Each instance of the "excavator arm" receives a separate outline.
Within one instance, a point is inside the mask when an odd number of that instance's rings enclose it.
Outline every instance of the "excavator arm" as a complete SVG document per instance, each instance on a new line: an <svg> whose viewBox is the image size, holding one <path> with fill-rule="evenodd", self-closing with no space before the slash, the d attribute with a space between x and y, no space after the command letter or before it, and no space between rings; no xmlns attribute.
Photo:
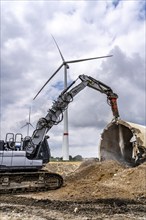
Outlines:
<svg viewBox="0 0 146 220"><path fill-rule="evenodd" d="M115 121L116 120L120 117L119 116L118 109L116 99L117 101L118 96L114 93L113 93L112 89L103 83L89 76L84 75L80 75L79 78L71 83L66 89L64 89L57 99L53 104L51 108L49 109L47 114L44 118L40 118L33 133L31 138L28 140L26 150L26 154L28 158L35 158L40 153L41 147L41 143L44 139L46 137L46 133L52 128L52 126L57 124L61 122L63 118L63 113L67 108L70 102L72 102L74 97L87 86L98 91L107 95L107 98L108 102L111 106L111 107ZM72 88L71 87L75 84L78 79L82 81L79 84Z"/></svg>
<svg viewBox="0 0 146 220"><path fill-rule="evenodd" d="M114 118L116 121L119 117L119 113L118 110L117 101L118 95L114 93L113 92L111 88L105 84L89 76L84 75L80 75L79 78L83 81L88 81L88 82L87 86L98 91L107 95L107 99L108 103L111 107Z"/></svg>

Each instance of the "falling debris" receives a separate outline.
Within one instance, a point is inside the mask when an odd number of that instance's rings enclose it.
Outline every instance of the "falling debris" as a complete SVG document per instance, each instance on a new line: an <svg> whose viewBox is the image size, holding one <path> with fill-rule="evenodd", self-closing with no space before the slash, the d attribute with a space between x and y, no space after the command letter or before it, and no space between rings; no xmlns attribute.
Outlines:
<svg viewBox="0 0 146 220"><path fill-rule="evenodd" d="M124 139L121 125L120 124L118 130L119 128L119 145L121 152L121 153L124 158Z"/></svg>

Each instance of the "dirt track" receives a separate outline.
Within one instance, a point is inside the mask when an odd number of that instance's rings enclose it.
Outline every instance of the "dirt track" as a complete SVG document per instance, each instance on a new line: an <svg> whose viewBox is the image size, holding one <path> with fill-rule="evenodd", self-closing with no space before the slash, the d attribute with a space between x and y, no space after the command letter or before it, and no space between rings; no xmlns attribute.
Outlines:
<svg viewBox="0 0 146 220"><path fill-rule="evenodd" d="M114 161L106 161L102 162L90 161L85 161L79 167L79 164L68 165L67 163L62 165L57 163L57 171L66 175L64 187L55 191L43 192L23 195L3 196L0 197L1 205L1 214L0 216L2 220L21 220L19 219L28 220L26 219L35 220L65 220L63 219L72 220L90 220L102 219L125 220L129 219L146 220L146 208L145 204L146 194L146 163L134 168L129 168ZM46 168L50 170L55 167L50 164Z"/></svg>

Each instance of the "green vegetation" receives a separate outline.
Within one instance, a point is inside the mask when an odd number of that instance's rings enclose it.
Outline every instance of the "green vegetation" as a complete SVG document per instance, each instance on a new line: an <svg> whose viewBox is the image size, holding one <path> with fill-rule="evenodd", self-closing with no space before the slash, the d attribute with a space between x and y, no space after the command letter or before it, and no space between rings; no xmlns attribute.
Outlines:
<svg viewBox="0 0 146 220"><path fill-rule="evenodd" d="M70 154L69 159L69 161L82 161L83 159L84 158L80 155L77 155L74 157L73 158ZM63 158L61 157L55 157L51 156L50 161L56 161L54 162L59 161L63 161Z"/></svg>

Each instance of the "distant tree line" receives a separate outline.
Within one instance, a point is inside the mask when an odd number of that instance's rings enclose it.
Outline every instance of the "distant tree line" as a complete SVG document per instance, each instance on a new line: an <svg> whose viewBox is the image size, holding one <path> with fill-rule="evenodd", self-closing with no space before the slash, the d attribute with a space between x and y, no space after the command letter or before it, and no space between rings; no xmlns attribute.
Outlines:
<svg viewBox="0 0 146 220"><path fill-rule="evenodd" d="M72 157L70 154L69 156L69 161L82 161L83 159L84 158L80 155L76 155L75 157ZM63 157L55 157L51 156L50 161L63 161Z"/></svg>

